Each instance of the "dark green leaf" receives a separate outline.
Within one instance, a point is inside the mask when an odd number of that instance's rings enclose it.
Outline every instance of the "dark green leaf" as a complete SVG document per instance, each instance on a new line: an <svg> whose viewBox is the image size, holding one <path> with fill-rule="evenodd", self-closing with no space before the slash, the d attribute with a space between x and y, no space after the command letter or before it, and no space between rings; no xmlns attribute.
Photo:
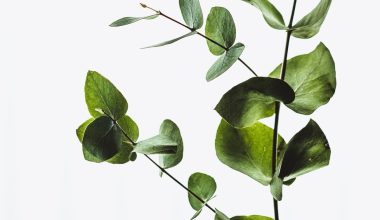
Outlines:
<svg viewBox="0 0 380 220"><path fill-rule="evenodd" d="M271 4L268 0L242 0L244 1L251 4L252 5L259 9L262 13L267 23L273 28L281 30L286 29L286 25L285 25L283 17L279 11L277 10L275 6Z"/></svg>
<svg viewBox="0 0 380 220"><path fill-rule="evenodd" d="M222 74L230 68L239 58L243 51L245 47L242 43L238 43L233 46L220 57L218 59L207 72L206 81L210 81L216 78Z"/></svg>
<svg viewBox="0 0 380 220"><path fill-rule="evenodd" d="M222 7L213 7L210 12L207 18L206 25L206 36L210 38L220 44L226 48L230 48L234 44L236 36L236 29L234 21L232 16L228 10ZM208 46L211 53L215 55L220 55L224 53L225 49L210 41L207 41Z"/></svg>
<svg viewBox="0 0 380 220"><path fill-rule="evenodd" d="M122 132L112 119L107 116L100 116L87 126L87 128L85 131L83 139L83 146L86 150L97 158L102 161L108 160L117 154L122 148L122 144L123 136Z"/></svg>
<svg viewBox="0 0 380 220"><path fill-rule="evenodd" d="M124 164L130 161L130 158L133 152L133 148L132 144L125 142L124 143L123 141L122 146L118 153L111 158L106 161L112 164Z"/></svg>
<svg viewBox="0 0 380 220"><path fill-rule="evenodd" d="M193 173L189 178L188 182L188 186L189 190L193 192L200 197L203 201L207 201L212 198L216 190L217 186L215 180L210 176L206 174L200 173ZM190 205L191 205L194 210L198 211L203 208L203 203L199 201L199 200L189 193L188 192L188 197Z"/></svg>
<svg viewBox="0 0 380 220"><path fill-rule="evenodd" d="M306 39L310 38L314 36L319 32L320 28L326 17L330 6L332 1L333 0L321 0L317 7L310 12L309 14L304 17L291 28L293 29L292 34L293 36L299 38Z"/></svg>
<svg viewBox="0 0 380 220"><path fill-rule="evenodd" d="M283 182L283 184L289 186L293 184L295 182L296 178L294 178Z"/></svg>
<svg viewBox="0 0 380 220"><path fill-rule="evenodd" d="M267 185L271 182L272 176L272 150L273 130L269 127L259 122L256 123L250 127L239 129L233 127L223 120L220 124L217 132L215 144L217 157L221 162L235 170L245 174L262 184ZM282 148L285 143L282 137L278 135L278 148Z"/></svg>
<svg viewBox="0 0 380 220"><path fill-rule="evenodd" d="M84 134L86 130L87 126L95 120L95 118L90 118L92 119L89 119L79 126L77 130L76 131L77 136L80 142L82 143ZM82 146L83 155L86 160L92 162L98 163L102 162L102 160L97 158L93 155L87 150L83 147Z"/></svg>
<svg viewBox="0 0 380 220"><path fill-rule="evenodd" d="M182 39L193 35L197 33L196 31L192 31L192 32L186 34L174 39L160 43L153 45L141 48L144 49L156 47L159 47L171 44L176 42Z"/></svg>
<svg viewBox="0 0 380 220"><path fill-rule="evenodd" d="M144 17L126 17L119 19L115 21L111 24L109 25L112 27L117 27L131 24L141 20L150 20L158 17L159 15L160 14L156 14L152 15Z"/></svg>
<svg viewBox="0 0 380 220"><path fill-rule="evenodd" d="M180 131L177 125L172 121L167 119L161 124L159 134L168 137L172 140L177 144L177 149L176 154L163 154L159 155L159 164L165 169L173 167L180 163L183 157L183 143Z"/></svg>
<svg viewBox="0 0 380 220"><path fill-rule="evenodd" d="M230 219L233 220L272 220L274 219L269 217L256 215L253 215L249 216L236 216Z"/></svg>
<svg viewBox="0 0 380 220"><path fill-rule="evenodd" d="M330 98L334 95L336 87L336 77L334 61L327 47L321 42L314 51L308 54L298 56L293 58L288 61L285 81L295 90L295 100L286 106L298 113L305 114L311 114L319 107L329 102ZM270 74L270 77L280 78L281 64Z"/></svg>
<svg viewBox="0 0 380 220"><path fill-rule="evenodd" d="M274 114L275 101L281 101L285 103L291 103L294 99L294 93L291 87L283 81L267 77L254 77L234 87L225 94L215 108L216 111L229 123L235 127L240 128L251 126L260 119L270 116Z"/></svg>
<svg viewBox="0 0 380 220"><path fill-rule="evenodd" d="M328 165L329 163L331 151L327 140L324 134L316 122L311 119L307 126L299 132L290 140L282 162L281 168L280 172L279 177L287 181L304 174Z"/></svg>
<svg viewBox="0 0 380 220"><path fill-rule="evenodd" d="M158 135L148 139L138 142L133 151L138 153L145 154L175 154L177 149L177 142L166 136L162 135Z"/></svg>
<svg viewBox="0 0 380 220"><path fill-rule="evenodd" d="M198 29L202 27L203 23L203 15L199 0L179 0L179 3L183 19L188 26L193 29Z"/></svg>
<svg viewBox="0 0 380 220"><path fill-rule="evenodd" d="M214 220L230 220L230 218L229 218L223 213L217 209L216 210L215 216Z"/></svg>
<svg viewBox="0 0 380 220"><path fill-rule="evenodd" d="M115 120L118 120L123 117L126 113L128 108L128 104L125 98L115 86L107 79L98 73L94 71L88 71L86 79L85 88L85 95L86 101L89 111L92 116L96 118L104 113L106 114Z"/></svg>

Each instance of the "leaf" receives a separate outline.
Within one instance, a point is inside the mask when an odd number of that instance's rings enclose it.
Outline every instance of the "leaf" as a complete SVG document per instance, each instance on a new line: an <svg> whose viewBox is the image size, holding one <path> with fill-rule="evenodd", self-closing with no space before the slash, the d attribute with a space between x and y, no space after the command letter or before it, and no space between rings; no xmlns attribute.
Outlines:
<svg viewBox="0 0 380 220"><path fill-rule="evenodd" d="M276 7L267 0L242 0L254 6L259 9L262 13L265 20L271 27L276 29L283 30L287 28L284 21L283 17L280 12L276 9Z"/></svg>
<svg viewBox="0 0 380 220"><path fill-rule="evenodd" d="M234 87L225 94L223 96L215 108L215 109L221 116L223 118L234 127L241 128L251 126L260 119L270 116L274 114L275 101L281 101L285 103L291 103L294 99L294 93L291 87L283 81L267 77L254 77Z"/></svg>
<svg viewBox="0 0 380 220"><path fill-rule="evenodd" d="M142 17L125 17L117 20L110 24L111 27L117 27L131 24L141 20L149 20L157 18L160 15L158 14L153 14L153 15Z"/></svg>
<svg viewBox="0 0 380 220"><path fill-rule="evenodd" d="M312 120L311 119L307 126L305 127L299 132L290 140L282 162L279 177L286 181L328 165L329 163L331 151L327 140L323 132L320 128L317 123Z"/></svg>
<svg viewBox="0 0 380 220"><path fill-rule="evenodd" d="M228 49L234 44L236 36L236 29L234 21L232 16L228 10L222 7L213 7L210 12L207 18L205 32L206 36L210 38L223 46ZM225 49L221 47L210 41L207 41L208 46L211 53L215 55L220 55L224 53Z"/></svg>
<svg viewBox="0 0 380 220"><path fill-rule="evenodd" d="M93 122L88 125L85 131L83 139L83 146L86 150L97 158L102 161L108 160L118 153L122 148L122 142L123 138L122 133L118 126L116 125L112 119L107 116L101 116L93 121Z"/></svg>
<svg viewBox="0 0 380 220"><path fill-rule="evenodd" d="M226 165L235 170L247 175L257 181L264 185L268 185L271 181L273 175L272 172L272 150L273 130L269 127L259 122L258 122L247 128L239 129L233 127L223 120L222 120L218 128L215 143L216 153L219 160ZM278 148L282 148L285 143L282 137L278 135Z"/></svg>
<svg viewBox="0 0 380 220"><path fill-rule="evenodd" d="M215 198L215 196L212 197L207 200L206 199L204 203L203 203L201 208L197 211L195 213L191 218L190 220L192 220L198 217L202 211L202 210L211 199Z"/></svg>
<svg viewBox="0 0 380 220"><path fill-rule="evenodd" d="M160 43L145 47L141 48L142 49L152 48L155 47L159 47L171 44L176 42L182 39L193 35L197 33L196 31L192 31L192 32L186 34L174 39Z"/></svg>
<svg viewBox="0 0 380 220"><path fill-rule="evenodd" d="M124 97L116 87L107 79L98 73L94 71L88 71L86 79L85 88L85 97L89 112L95 118L99 116L103 115L103 112L114 120L118 120L123 117L126 113L128 108L128 103Z"/></svg>
<svg viewBox="0 0 380 220"><path fill-rule="evenodd" d="M122 146L118 153L111 158L106 161L112 164L124 164L130 161L132 159L130 159L133 152L133 148L132 144L126 142L122 142Z"/></svg>
<svg viewBox="0 0 380 220"><path fill-rule="evenodd" d="M270 187L271 193L273 197L274 198L278 201L281 201L282 197L282 190L283 182L281 178L280 178L275 174L273 177L272 182L271 180Z"/></svg>
<svg viewBox="0 0 380 220"><path fill-rule="evenodd" d="M324 21L326 17L332 1L330 0L321 0L317 7L312 10L309 14L304 17L292 27L293 32L291 32L293 36L299 38L306 39L310 38L314 36L319 32L320 28Z"/></svg>
<svg viewBox="0 0 380 220"><path fill-rule="evenodd" d="M79 126L76 131L77 136L80 142L82 143L84 134L89 124L90 124L96 119L94 118L90 118ZM97 158L93 155L87 150L83 147L82 146L83 155L86 160L92 162L98 163L102 162L102 160Z"/></svg>
<svg viewBox="0 0 380 220"><path fill-rule="evenodd" d="M207 201L212 198L216 190L217 186L215 180L210 176L206 174L200 173L198 173L200 172L192 174L189 178L188 183L188 189L200 197L203 201ZM188 194L189 203L195 211L198 211L202 209L203 205L203 203L201 202L195 197L189 193Z"/></svg>
<svg viewBox="0 0 380 220"><path fill-rule="evenodd" d="M177 150L175 154L163 154L159 155L159 165L165 169L173 167L180 163L183 157L183 143L180 131L177 125L172 121L167 119L168 120L164 120L160 127L160 131L159 134L168 137L172 140L177 144Z"/></svg>
<svg viewBox="0 0 380 220"><path fill-rule="evenodd" d="M233 46L220 57L218 59L207 72L206 80L208 81L212 81L213 80L228 70L239 58L243 51L245 47L242 43L238 43Z"/></svg>
<svg viewBox="0 0 380 220"><path fill-rule="evenodd" d="M336 87L336 74L334 61L327 47L321 42L315 50L308 54L298 56L293 58L288 61L287 66L285 80L295 91L295 100L291 103L287 105L289 108L298 113L308 115L313 113L319 107L329 102L330 98L334 95ZM280 78L281 64L270 74L270 77Z"/></svg>
<svg viewBox="0 0 380 220"><path fill-rule="evenodd" d="M199 0L179 0L179 3L183 19L188 26L193 29L199 29L202 27L203 23L203 15Z"/></svg>
<svg viewBox="0 0 380 220"><path fill-rule="evenodd" d="M295 182L296 178L294 178L283 182L283 184L289 186L293 184Z"/></svg>
<svg viewBox="0 0 380 220"><path fill-rule="evenodd" d="M257 215L253 215L249 216L236 216L230 219L233 220L272 220L274 219L269 217Z"/></svg>
<svg viewBox="0 0 380 220"><path fill-rule="evenodd" d="M217 209L215 209L216 213L215 211L215 216L214 220L230 220L230 218L229 218L223 213Z"/></svg>
<svg viewBox="0 0 380 220"><path fill-rule="evenodd" d="M168 137L163 135L158 135L148 139L138 142L133 151L138 153L145 154L174 154L176 153L177 143Z"/></svg>

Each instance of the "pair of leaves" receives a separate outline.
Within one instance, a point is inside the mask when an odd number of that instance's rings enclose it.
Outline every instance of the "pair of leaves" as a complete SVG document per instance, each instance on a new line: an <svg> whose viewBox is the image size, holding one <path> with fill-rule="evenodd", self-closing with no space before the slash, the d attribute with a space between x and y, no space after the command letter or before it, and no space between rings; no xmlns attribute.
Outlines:
<svg viewBox="0 0 380 220"><path fill-rule="evenodd" d="M228 70L239 58L243 51L245 47L242 43L238 43L234 45L236 37L236 29L234 21L232 16L228 10L222 7L213 7L210 12L207 18L206 25L206 36L213 41L208 40L207 44L211 53L217 56L221 56L212 66L208 71L206 76L206 80L210 81L216 78Z"/></svg>
<svg viewBox="0 0 380 220"><path fill-rule="evenodd" d="M268 217L259 215L243 216L237 216L230 218L228 218L225 214L218 210L216 210L215 217L214 219L217 220L273 220L273 218Z"/></svg>

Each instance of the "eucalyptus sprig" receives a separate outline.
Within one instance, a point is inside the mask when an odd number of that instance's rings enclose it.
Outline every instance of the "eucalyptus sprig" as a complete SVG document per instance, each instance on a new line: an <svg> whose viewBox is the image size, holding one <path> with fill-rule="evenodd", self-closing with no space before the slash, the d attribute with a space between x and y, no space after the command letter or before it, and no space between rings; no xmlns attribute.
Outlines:
<svg viewBox="0 0 380 220"><path fill-rule="evenodd" d="M115 21L109 26L118 27L127 25L143 20L150 20L160 16L170 20L190 31L177 38L143 48L158 47L174 43L182 39L198 34L205 39L210 52L218 58L206 73L206 80L211 81L222 75L238 60L255 76L233 87L222 96L215 109L222 118L216 133L215 144L216 155L221 162L231 168L246 175L261 184L269 187L273 198L274 219L279 220L278 201L282 200L282 185L291 185L299 176L329 165L331 151L327 139L321 128L313 119L287 142L278 132L281 102L296 113L303 115L310 115L320 107L328 103L334 94L336 88L335 63L329 50L322 42L310 53L297 56L288 60L291 37L306 39L313 37L318 33L326 17L332 0L323 0L308 14L293 25L298 0L293 0L292 9L287 26L281 13L269 0L242 0L259 9L269 27L286 32L286 43L282 62L266 77L261 77L244 61L240 57L245 49L245 44L236 41L236 27L232 14L224 7L212 7L206 19L204 35L198 30L203 27L204 21L202 9L199 0L178 0L184 23L177 20L160 11L144 4L140 5L155 13L144 17L125 17ZM86 160L97 163L104 162L122 164L136 160L138 154L142 154L165 174L188 192L188 200L195 213L191 219L198 217L205 206L215 213L215 220L269 220L273 218L259 215L227 217L223 212L210 206L208 202L213 199L217 188L216 181L210 175L198 172L190 175L187 187L166 170L181 163L183 155L183 143L179 127L170 120L166 120L161 124L158 134L145 140L138 141L139 132L137 124L127 115L128 103L119 90L107 79L95 71L88 71L85 88L86 103L92 117L83 123L77 130L77 135L82 144L83 153ZM274 128L264 125L260 120L274 115ZM159 154L159 163L150 158L150 154Z"/></svg>

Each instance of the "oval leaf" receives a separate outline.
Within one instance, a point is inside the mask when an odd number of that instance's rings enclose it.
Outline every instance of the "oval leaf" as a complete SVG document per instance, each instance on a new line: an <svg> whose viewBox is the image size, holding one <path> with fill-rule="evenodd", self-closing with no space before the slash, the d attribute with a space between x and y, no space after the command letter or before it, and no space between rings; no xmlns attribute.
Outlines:
<svg viewBox="0 0 380 220"><path fill-rule="evenodd" d="M183 143L181 134L179 129L177 125L172 121L167 119L161 124L159 134L168 137L172 140L177 144L177 150L175 154L163 154L159 155L159 163L164 169L173 167L180 163L183 157Z"/></svg>
<svg viewBox="0 0 380 220"><path fill-rule="evenodd" d="M298 113L308 115L313 113L319 107L329 102L330 98L334 95L336 87L336 74L334 61L327 47L321 42L314 51L308 54L298 56L288 60L285 81L295 90L295 100L286 106ZM281 73L281 64L269 76L279 78Z"/></svg>
<svg viewBox="0 0 380 220"><path fill-rule="evenodd" d="M272 220L274 219L269 217L257 215L253 215L249 216L236 216L230 219L233 220Z"/></svg>
<svg viewBox="0 0 380 220"><path fill-rule="evenodd" d="M286 29L286 25L285 25L283 17L280 12L276 9L276 7L267 0L242 0L254 6L259 9L262 13L265 20L271 27L277 29L282 30Z"/></svg>
<svg viewBox="0 0 380 220"><path fill-rule="evenodd" d="M206 36L210 38L218 43L222 45L226 48L230 48L234 44L236 36L236 29L234 21L232 16L228 10L222 7L213 7L210 12L207 18L206 25ZM220 55L224 53L225 49L210 41L207 41L208 46L211 53L215 55Z"/></svg>
<svg viewBox="0 0 380 220"><path fill-rule="evenodd" d="M82 143L83 141L83 137L87 127L88 127L88 125L92 123L95 119L96 118L92 118L90 119L89 119L80 125L76 131L77 136L80 142ZM86 160L92 162L98 163L102 162L102 160L97 158L93 155L87 150L83 147L82 146L83 155Z"/></svg>
<svg viewBox="0 0 380 220"><path fill-rule="evenodd" d="M177 149L177 143L168 137L167 137L163 135L158 135L153 137L146 140L144 140L138 143L135 147L133 151L138 153L145 154L175 154Z"/></svg>
<svg viewBox="0 0 380 220"><path fill-rule="evenodd" d="M192 31L192 32L186 34L174 39L160 43L153 45L141 48L144 49L158 47L159 47L171 44L176 42L182 39L193 35L197 33L196 31Z"/></svg>
<svg viewBox="0 0 380 220"><path fill-rule="evenodd" d="M126 113L128 108L128 104L126 100L119 90L107 79L98 73L94 71L88 71L86 79L85 88L85 97L89 112L93 117L97 117L103 114L103 112L114 120L118 120L123 117Z"/></svg>
<svg viewBox="0 0 380 220"><path fill-rule="evenodd" d="M273 129L259 122L256 123L250 127L239 129L233 127L223 120L222 120L218 129L215 142L216 152L218 159L223 163L233 169L247 175L257 181L264 185L268 185L271 181L273 175L272 172L272 151ZM278 135L278 141L279 145L278 148L283 147L285 143L282 137Z"/></svg>
<svg viewBox="0 0 380 220"><path fill-rule="evenodd" d="M233 46L220 57L218 59L207 72L206 81L210 81L216 78L228 70L239 58L243 51L245 47L242 43L238 43Z"/></svg>
<svg viewBox="0 0 380 220"><path fill-rule="evenodd" d="M206 174L200 173L194 173L189 177L188 184L188 189L200 197L203 201L207 201L212 198L216 190L217 186L215 180L210 176ZM189 193L188 192L188 196L189 202L192 208L196 211L198 211L202 209L203 205L203 203L199 201L199 200Z"/></svg>
<svg viewBox="0 0 380 220"><path fill-rule="evenodd" d="M83 146L86 150L97 158L102 161L108 160L118 153L122 148L122 144L123 136L122 132L119 127L115 124L113 120L107 116L101 116L88 125L83 138Z"/></svg>
<svg viewBox="0 0 380 220"><path fill-rule="evenodd" d="M319 32L320 28L324 21L327 15L330 6L332 1L330 0L321 0L320 2L314 10L304 17L292 27L292 35L295 37L299 38L306 39L310 38L314 36Z"/></svg>
<svg viewBox="0 0 380 220"><path fill-rule="evenodd" d="M267 77L254 77L234 87L225 94L215 108L216 111L229 123L235 127L240 128L251 126L260 119L270 116L274 114L275 101L281 101L288 104L294 100L294 93L291 87L285 82L280 80Z"/></svg>
<svg viewBox="0 0 380 220"><path fill-rule="evenodd" d="M193 29L198 29L202 27L203 23L203 15L199 0L179 0L179 3L183 19L188 26Z"/></svg>
<svg viewBox="0 0 380 220"><path fill-rule="evenodd" d="M311 119L307 126L299 132L290 140L282 162L279 177L287 181L304 174L328 165L329 163L331 151L327 140L324 134L316 122Z"/></svg>
<svg viewBox="0 0 380 220"><path fill-rule="evenodd" d="M110 24L111 27L117 27L131 24L141 20L150 20L158 17L159 15L160 14L156 14L152 15L143 17L125 17L117 20Z"/></svg>

